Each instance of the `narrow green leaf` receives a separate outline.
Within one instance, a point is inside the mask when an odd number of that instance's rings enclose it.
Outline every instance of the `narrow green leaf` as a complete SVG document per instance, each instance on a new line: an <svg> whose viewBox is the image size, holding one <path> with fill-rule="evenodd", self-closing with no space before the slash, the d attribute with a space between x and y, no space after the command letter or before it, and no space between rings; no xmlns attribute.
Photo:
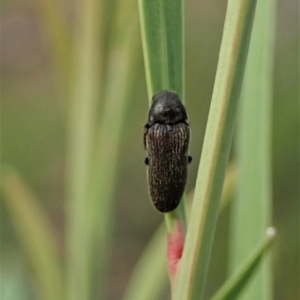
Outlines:
<svg viewBox="0 0 300 300"><path fill-rule="evenodd" d="M104 1L100 0L87 0L78 2L76 18L74 24L76 24L75 30L74 53L72 53L73 73L73 77L71 81L71 97L69 105L69 122L67 130L67 153L66 186L67 201L66 205L67 221L66 227L67 275L68 280L67 285L67 299L72 300L85 300L90 299L91 288L90 284L91 269L89 264L91 251L91 246L88 242L90 230L89 206L90 200L88 196L94 146L95 133L94 129L96 125L98 102L100 98L102 79L102 74L101 70L103 63L103 52L101 47L103 32L103 27Z"/></svg>
<svg viewBox="0 0 300 300"><path fill-rule="evenodd" d="M257 247L243 263L231 277L219 290L212 298L211 300L235 300L239 296L241 292L248 283L250 279L254 274L256 272L259 265L274 238L276 234L274 227L268 228L266 237L263 240Z"/></svg>
<svg viewBox="0 0 300 300"><path fill-rule="evenodd" d="M58 251L54 234L53 229L43 208L31 190L20 176L12 168L6 169L3 177L3 181L2 185L4 194L4 198L11 220L19 239L20 243L24 249L33 268L35 278L39 285L42 299L49 300L64 300L64 286L62 270L58 255Z"/></svg>
<svg viewBox="0 0 300 300"><path fill-rule="evenodd" d="M185 98L184 91L184 55L183 16L183 0L155 0L151 1L145 0L139 0L139 9L143 47L148 94L148 98L150 105L153 94L166 89L176 91L183 103ZM171 231L179 219L185 228L185 217L184 198L177 209L170 213L165 214L165 220L169 231Z"/></svg>
<svg viewBox="0 0 300 300"><path fill-rule="evenodd" d="M222 213L232 201L234 197L235 193L237 178L237 171L235 162L230 162L227 167L222 193L220 206L219 211L219 213ZM187 217L189 217L190 212L192 204L192 200L194 196L194 189L187 194Z"/></svg>
<svg viewBox="0 0 300 300"><path fill-rule="evenodd" d="M177 284L173 298L179 300L197 300L202 299L206 280L207 273L218 214L222 190L235 123L238 103L243 77L256 4L256 0L229 0L228 5L222 42L212 101L210 109L197 181L194 199L183 255L177 280Z"/></svg>
<svg viewBox="0 0 300 300"><path fill-rule="evenodd" d="M221 200L220 207L220 212L222 212L229 204L234 197L237 179L237 172L236 163L234 162L230 162L227 167L226 174L223 187Z"/></svg>
<svg viewBox="0 0 300 300"><path fill-rule="evenodd" d="M114 192L117 167L124 117L135 72L136 52L138 40L136 38L137 21L132 15L132 8L124 6L125 2L119 0L116 19L116 32L107 58L107 71L102 81L94 65L99 49L98 36L96 36L99 16L99 7L92 1L87 8L82 30L86 36L87 42L79 41L79 57L83 62L78 70L83 72L78 74L78 95L74 95L74 113L73 122L70 127L73 135L70 142L70 155L69 166L71 166L69 173L71 180L69 184L70 213L69 263L69 299L78 299L82 300L98 298L95 290L100 291L102 298L104 294L105 269L107 262L109 244L112 225L112 199ZM100 126L96 124L95 115L97 111L96 100L102 95L105 100L102 106ZM104 82L100 92L99 87L101 81ZM88 11L95 20L91 21Z"/></svg>
<svg viewBox="0 0 300 300"><path fill-rule="evenodd" d="M164 89L169 89L177 92L181 99L184 100L184 73L183 30L183 4L182 0L155 0L151 1L145 0L139 0L139 6L141 29L143 44L145 67L149 102L155 93Z"/></svg>
<svg viewBox="0 0 300 300"><path fill-rule="evenodd" d="M119 164L119 156L121 148L122 137L125 129L124 123L132 89L136 75L139 51L139 46L140 40L136 38L138 31L137 7L135 1L119 1L115 19L114 33L115 37L110 46L107 62L107 70L105 84L103 93L105 101L102 110L102 116L95 139L96 141L95 150L93 154L93 165L89 190L90 205L88 211L91 230L88 242L95 247L89 259L91 266L98 265L95 281L97 288L106 281L106 266L108 261L110 241L113 225L113 198L115 194L117 173ZM135 14L131 13L136 10Z"/></svg>
<svg viewBox="0 0 300 300"><path fill-rule="evenodd" d="M264 230L271 222L272 189L271 184L271 127L272 105L272 82L274 49L275 13L275 0L269 0L258 1L254 22L241 99L241 112L238 130L237 153L237 164L239 176L238 180L237 199L233 206L232 224L231 271L235 270L249 255L251 250L261 239L264 234ZM253 282L247 288L240 298L244 300L261 299L272 299L272 288L271 283L272 279L270 262L267 258L260 267Z"/></svg>
<svg viewBox="0 0 300 300"><path fill-rule="evenodd" d="M134 270L134 272L131 278L125 294L122 300L152 300L159 299L162 293L164 287L166 287L168 279L166 269L166 251L165 228L164 224L162 224L155 233L151 240L144 251L137 264Z"/></svg>

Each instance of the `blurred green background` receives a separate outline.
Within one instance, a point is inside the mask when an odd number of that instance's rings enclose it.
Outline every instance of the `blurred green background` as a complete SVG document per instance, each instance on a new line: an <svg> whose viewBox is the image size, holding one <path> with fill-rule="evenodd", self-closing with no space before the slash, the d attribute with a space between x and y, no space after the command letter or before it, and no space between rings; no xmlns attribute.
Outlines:
<svg viewBox="0 0 300 300"><path fill-rule="evenodd" d="M1 1L1 46L2 162L14 167L31 187L48 214L55 231L55 237L58 242L60 257L64 261L66 226L66 164L70 94L70 83L66 78L66 69L57 58L57 51L48 25L42 0L20 1ZM273 223L279 233L273 249L274 300L300 300L300 199L300 163L299 50L300 41L299 4L297 0L277 1L276 38L275 43L273 121L273 188L274 198ZM163 218L153 207L147 194L146 173L143 162L145 155L142 142L143 126L147 117L148 103L139 30L135 30L136 52L132 68L134 79L129 89L129 100L126 107L117 165L117 177L113 196L112 241L107 257L108 265L106 273L107 285L106 299L121 299L134 266L148 241ZM193 161L190 167L187 192L194 188L214 80L225 15L226 3L220 0L206 1L186 0L185 5L186 73L186 107L189 114L192 130L191 153ZM40 299L32 268L16 234L7 208L1 200L1 273L2 295L1 299ZM207 295L211 294L224 280L226 273L226 254L223 246L226 242L230 215L229 208L220 219L217 232L217 242L213 253ZM118 34L112 20L119 4L127 1L115 0L104 4L106 24L99 46L106 56L110 50L109 43ZM78 21L76 2L55 0L71 38ZM131 10L128 14L137 20L137 3L129 0ZM103 104L99 102L98 113L100 121ZM17 282L20 289L11 289L10 284ZM104 79L99 76L99 86ZM105 59L102 68L107 68Z"/></svg>

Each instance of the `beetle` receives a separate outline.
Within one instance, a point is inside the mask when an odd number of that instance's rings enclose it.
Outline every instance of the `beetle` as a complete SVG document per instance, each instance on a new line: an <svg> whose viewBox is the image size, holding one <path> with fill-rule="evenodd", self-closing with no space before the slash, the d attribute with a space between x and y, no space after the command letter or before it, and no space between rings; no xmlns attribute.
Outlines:
<svg viewBox="0 0 300 300"><path fill-rule="evenodd" d="M190 139L190 127L186 110L179 97L176 93L168 90L164 90L153 96L151 105L149 110L147 122L144 127L144 145L148 156L144 159L147 166L147 173L149 192L153 203L157 210L164 213L174 210L178 205L181 199L186 185L188 169L188 164L193 159L188 154L189 143Z"/></svg>

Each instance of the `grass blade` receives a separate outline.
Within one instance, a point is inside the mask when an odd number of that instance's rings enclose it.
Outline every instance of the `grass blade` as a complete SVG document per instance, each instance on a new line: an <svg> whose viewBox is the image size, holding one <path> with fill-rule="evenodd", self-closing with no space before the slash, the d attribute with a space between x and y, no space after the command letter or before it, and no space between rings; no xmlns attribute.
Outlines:
<svg viewBox="0 0 300 300"><path fill-rule="evenodd" d="M183 30L183 0L155 0L151 1L143 0L139 0L139 9L145 68L149 103L151 103L152 96L159 91L166 89L176 91L182 101L184 102L184 49L183 45L184 41ZM170 213L165 214L165 219L167 227L171 233L174 229L179 219L185 228L185 217L184 198L177 209Z"/></svg>
<svg viewBox="0 0 300 300"><path fill-rule="evenodd" d="M159 299L164 288L167 284L166 259L166 251L165 230L165 226L162 224L155 233L151 240L144 251L137 264L135 268L125 294L123 300L150 300Z"/></svg>
<svg viewBox="0 0 300 300"><path fill-rule="evenodd" d="M240 122L237 147L238 164L237 165L239 174L237 200L233 206L232 224L233 228L232 234L233 238L231 248L231 269L235 270L249 255L251 250L261 239L264 234L264 229L270 225L271 219L272 188L271 183L271 126L272 104L272 80L273 50L275 23L275 0L258 1L249 51L242 94ZM272 299L271 270L270 262L267 258L260 267L253 282L247 288L241 299Z"/></svg>
<svg viewBox="0 0 300 300"><path fill-rule="evenodd" d="M274 228L268 228L266 237L264 239L250 255L243 264L240 265L238 269L231 277L219 290L212 298L211 300L232 300L237 299L243 289L248 283L250 279L254 274L256 272L259 265L274 238L276 233Z"/></svg>
<svg viewBox="0 0 300 300"><path fill-rule="evenodd" d="M104 273L107 261L108 249L112 224L112 199L118 163L118 154L122 133L124 115L129 98L129 94L136 69L133 64L136 60L136 53L134 49L138 49L136 42L137 21L132 16L131 6L124 7L125 1L120 1L116 20L116 34L109 51L107 62L107 71L101 91L99 89L99 70L95 69L93 58L97 57L99 43L94 42L98 22L87 19L82 20L87 27L82 29L87 39L87 43L79 41L83 51L78 53L83 63L78 71L78 86L80 90L74 98L74 116L71 128L74 134L72 138L74 145L70 143L70 147L73 151L69 165L74 167L70 171L71 180L70 185L70 194L73 198L69 232L74 235L69 239L69 250L72 255L69 259L69 299L89 299L99 297L95 293L101 293L102 298L104 294ZM96 100L102 94L105 101L102 106L101 120L98 130L94 131L96 124L95 112L97 111ZM91 13L94 18L98 19L96 2L89 3L85 17L89 19Z"/></svg>
<svg viewBox="0 0 300 300"><path fill-rule="evenodd" d="M96 124L98 101L100 97L101 85L101 65L103 61L102 56L101 39L103 25L101 15L104 5L102 0L89 0L78 2L77 28L75 37L73 58L74 68L71 89L71 97L69 114L68 141L67 166L66 174L67 214L66 244L67 258L67 299L72 300L85 300L90 299L91 293L90 281L91 271L89 263L91 251L91 246L88 240L90 224L90 220L88 211L89 201L89 186L95 135L94 130Z"/></svg>
<svg viewBox="0 0 300 300"><path fill-rule="evenodd" d="M18 235L21 244L27 254L34 271L37 283L39 283L42 299L49 300L64 300L64 286L62 270L58 255L58 251L52 227L44 210L41 206L38 200L24 181L13 169L10 168L4 173L2 186L4 194L4 200L11 218L12 223Z"/></svg>
<svg viewBox="0 0 300 300"><path fill-rule="evenodd" d="M237 172L236 163L234 162L230 162L227 167L226 174L223 187L222 196L220 206L220 212L221 212L226 209L229 204L230 203L231 203L234 197L237 179Z"/></svg>
<svg viewBox="0 0 300 300"><path fill-rule="evenodd" d="M182 300L202 299L205 286L206 279L219 208L226 167L233 134L242 82L256 4L256 0L230 0L228 4L218 66L212 99L199 169L193 205L184 249L177 281L177 285L173 299Z"/></svg>
<svg viewBox="0 0 300 300"><path fill-rule="evenodd" d="M95 265L95 256L97 257L98 271L96 275L97 287L99 290L99 284L103 284L106 278L105 273L110 242L111 233L113 226L113 218L112 214L113 206L113 198L116 186L116 177L119 165L118 159L120 152L123 133L126 127L124 126L125 114L130 98L132 88L136 74L138 59L139 41L136 37L138 34L138 20L132 16L132 11L137 8L134 1L119 1L117 12L115 18L115 37L110 46L108 58L106 79L104 89L104 96L105 102L102 109L102 118L97 132L93 166L89 192L90 201L89 214L89 219L91 226L91 231L88 242L94 246L94 251L90 257L90 264Z"/></svg>
<svg viewBox="0 0 300 300"><path fill-rule="evenodd" d="M183 101L184 98L184 69L183 36L183 4L181 0L155 0L151 1L143 0L139 0L139 6L141 29L143 44L145 67L149 101L156 92L165 89L175 90Z"/></svg>

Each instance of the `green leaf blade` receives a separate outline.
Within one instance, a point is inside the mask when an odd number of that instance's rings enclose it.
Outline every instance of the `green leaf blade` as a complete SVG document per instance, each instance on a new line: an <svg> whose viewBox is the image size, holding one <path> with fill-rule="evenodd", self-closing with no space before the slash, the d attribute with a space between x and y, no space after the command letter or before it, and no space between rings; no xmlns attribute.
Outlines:
<svg viewBox="0 0 300 300"><path fill-rule="evenodd" d="M268 228L266 237L264 239L256 248L245 261L231 277L219 290L212 298L211 300L235 300L239 296L241 292L254 274L256 272L259 265L274 238L276 234L274 227Z"/></svg>
<svg viewBox="0 0 300 300"><path fill-rule="evenodd" d="M171 90L176 91L183 103L185 98L184 91L184 63L183 10L183 4L182 0L157 0L151 1L143 0L139 0L139 9L143 49L149 103L151 104L151 100L154 94L162 90ZM179 219L185 228L185 215L184 198L177 209L170 213L165 214L165 219L168 230L171 232Z"/></svg>
<svg viewBox="0 0 300 300"><path fill-rule="evenodd" d="M167 284L166 259L165 225L164 227L162 223L157 230L146 247L136 266L132 275L125 294L122 300L150 300L159 299L159 296L161 296L163 289Z"/></svg>
<svg viewBox="0 0 300 300"><path fill-rule="evenodd" d="M89 217L91 234L88 242L94 246L93 253L90 258L90 265L97 269L95 283L98 289L101 283L104 289L107 278L106 273L108 262L107 258L109 254L114 223L113 213L114 209L113 202L116 189L117 176L119 168L119 157L124 135L124 130L126 130L125 119L131 116L126 114L129 103L133 84L136 77L138 49L138 41L136 38L138 26L137 18L132 18L132 9L136 8L134 1L119 1L118 7L116 12L115 23L119 25L122 29L116 30L115 38L110 47L108 58L105 86L103 91L105 102L103 106L102 118L99 124L97 134L95 138L96 142L94 156L89 193L90 202L89 213ZM95 263L95 255L97 258L97 263Z"/></svg>
<svg viewBox="0 0 300 300"><path fill-rule="evenodd" d="M72 76L70 89L69 118L67 133L66 194L67 201L66 208L66 252L67 294L66 299L73 300L86 300L91 298L91 267L89 263L92 250L92 246L88 241L90 234L90 221L88 209L89 197L89 186L94 145L94 130L97 120L97 109L101 91L101 68L104 64L103 49L98 45L101 45L103 34L103 20L100 16L103 11L104 4L104 0L89 0L78 3L76 19L76 33L73 46L72 61Z"/></svg>
<svg viewBox="0 0 300 300"><path fill-rule="evenodd" d="M232 236L230 267L231 271L235 270L246 258L250 252L261 239L264 233L264 229L271 224L271 205L272 201L271 172L271 148L272 82L273 49L275 24L275 0L258 1L249 51L241 100L241 109L240 122L238 130L237 151L238 160L237 164L239 175L237 190L237 200L233 205L232 228ZM244 300L261 299L272 299L271 274L271 267L270 262L267 258L259 268L254 280L240 298Z"/></svg>
<svg viewBox="0 0 300 300"><path fill-rule="evenodd" d="M139 6L142 38L143 44L145 67L149 100L149 102L155 93L164 89L169 89L177 92L181 99L184 100L184 59L183 36L183 4L181 0L169 1L171 0L157 0L151 1L139 0Z"/></svg>
<svg viewBox="0 0 300 300"><path fill-rule="evenodd" d="M64 290L64 282L61 262L59 261L58 248L51 224L45 211L29 187L18 173L11 168L7 168L3 177L3 181L2 185L4 194L5 203L10 214L11 221L19 238L20 243L27 255L30 263L34 271L34 275L39 285L41 294L44 300L50 300L54 299L61 300L65 299Z"/></svg>
<svg viewBox="0 0 300 300"><path fill-rule="evenodd" d="M97 298L98 293L105 294L106 269L108 262L107 258L110 245L113 222L112 212L119 152L123 130L124 118L135 74L136 51L138 39L136 39L137 19L132 17L132 5L128 8L128 1L119 1L115 10L113 31L117 32L111 38L108 52L105 57L100 46L104 44L103 29L105 25L100 15L104 13L105 1L90 0L83 3L84 7L80 29L80 39L76 43L77 48L78 63L73 90L72 117L70 127L70 133L68 171L68 211L69 215L67 232L68 242L68 299L77 300L84 300ZM101 118L98 126L98 99L105 100L102 105ZM104 61L107 61L105 77L101 78L101 69L99 65L104 65Z"/></svg>
<svg viewBox="0 0 300 300"><path fill-rule="evenodd" d="M168 89L176 91L182 101L184 102L185 95L184 92L184 78L185 74L184 69L184 37L183 30L184 32L183 19L183 1L165 0L164 3L165 25L166 47L168 71Z"/></svg>
<svg viewBox="0 0 300 300"><path fill-rule="evenodd" d="M254 14L256 5L256 1L247 0L243 1L231 0L228 4L227 12L217 72L213 95L199 169L193 205L182 259L175 292L174 299L181 300L202 299L204 290L212 245L218 214L222 189L234 128L237 111L237 107L240 93Z"/></svg>
<svg viewBox="0 0 300 300"><path fill-rule="evenodd" d="M164 38L162 33L163 23L162 17L160 0L149 1L139 0L139 9L141 28L142 39L144 52L144 56L145 68L148 91L148 95L149 101L155 93L163 89L167 86L167 80L168 82L165 66Z"/></svg>

